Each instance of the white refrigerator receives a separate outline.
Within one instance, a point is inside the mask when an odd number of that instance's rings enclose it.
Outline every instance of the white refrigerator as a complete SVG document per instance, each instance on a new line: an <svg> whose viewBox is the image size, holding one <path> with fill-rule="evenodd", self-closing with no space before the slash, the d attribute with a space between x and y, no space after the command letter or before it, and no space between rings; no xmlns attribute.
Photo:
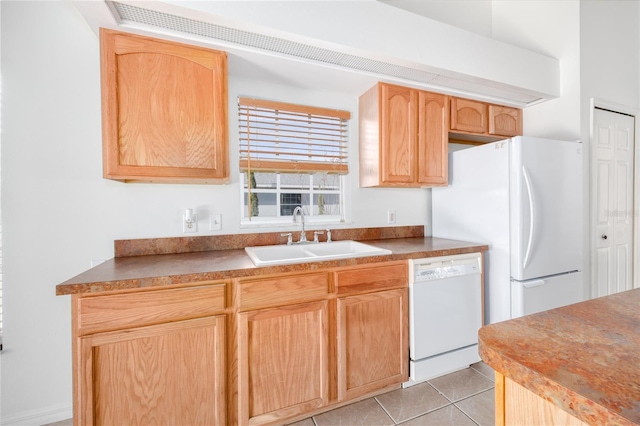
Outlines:
<svg viewBox="0 0 640 426"><path fill-rule="evenodd" d="M583 263L583 176L582 143L526 137L515 138L452 152L449 156L449 187L432 189L432 236L485 243L490 246L485 259L485 323L493 323L578 302L584 300Z"/></svg>

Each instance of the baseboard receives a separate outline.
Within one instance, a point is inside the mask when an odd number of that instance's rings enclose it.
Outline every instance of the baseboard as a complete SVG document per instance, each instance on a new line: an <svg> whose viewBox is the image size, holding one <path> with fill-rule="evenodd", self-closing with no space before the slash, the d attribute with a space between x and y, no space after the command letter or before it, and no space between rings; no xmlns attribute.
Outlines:
<svg viewBox="0 0 640 426"><path fill-rule="evenodd" d="M72 405L66 404L60 404L9 416L3 416L0 424L10 426L16 425L27 426L38 426L68 419L73 417L73 412Z"/></svg>

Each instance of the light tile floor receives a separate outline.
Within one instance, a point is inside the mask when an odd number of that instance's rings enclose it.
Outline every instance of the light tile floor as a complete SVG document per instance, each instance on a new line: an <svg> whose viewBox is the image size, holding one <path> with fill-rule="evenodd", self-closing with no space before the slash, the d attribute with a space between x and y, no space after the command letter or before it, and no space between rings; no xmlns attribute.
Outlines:
<svg viewBox="0 0 640 426"><path fill-rule="evenodd" d="M444 425L467 426L490 426L495 424L494 399L494 371L483 362L479 362L468 368L436 378L408 388L396 390L318 415L295 423L290 426L354 426L358 425L375 426L397 425L410 426Z"/></svg>
<svg viewBox="0 0 640 426"><path fill-rule="evenodd" d="M419 426L435 425L440 426L452 425L457 426L494 426L494 371L483 362L479 362L468 368L436 378L408 388L396 390L318 415L295 423L290 426L384 426L388 425ZM69 419L46 426L71 426L73 422Z"/></svg>

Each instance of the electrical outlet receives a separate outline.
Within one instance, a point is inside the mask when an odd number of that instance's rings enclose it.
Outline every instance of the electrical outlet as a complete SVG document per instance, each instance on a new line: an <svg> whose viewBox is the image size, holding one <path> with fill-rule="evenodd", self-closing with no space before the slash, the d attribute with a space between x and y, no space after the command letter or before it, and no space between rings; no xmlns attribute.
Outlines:
<svg viewBox="0 0 640 426"><path fill-rule="evenodd" d="M197 215L193 213L189 213L189 217L185 214L183 214L183 233L197 233L198 229L198 226Z"/></svg>
<svg viewBox="0 0 640 426"><path fill-rule="evenodd" d="M387 213L387 223L390 224L395 224L396 222L396 210L388 210Z"/></svg>
<svg viewBox="0 0 640 426"><path fill-rule="evenodd" d="M210 230L212 231L221 230L221 214L213 214L215 215L210 215Z"/></svg>

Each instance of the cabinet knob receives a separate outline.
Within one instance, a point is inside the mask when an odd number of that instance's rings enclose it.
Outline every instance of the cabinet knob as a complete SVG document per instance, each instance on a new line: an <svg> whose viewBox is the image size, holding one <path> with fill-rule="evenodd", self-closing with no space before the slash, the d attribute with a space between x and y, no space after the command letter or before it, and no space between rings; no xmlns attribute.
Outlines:
<svg viewBox="0 0 640 426"><path fill-rule="evenodd" d="M608 238L606 234L602 234L601 239L606 240Z"/></svg>

